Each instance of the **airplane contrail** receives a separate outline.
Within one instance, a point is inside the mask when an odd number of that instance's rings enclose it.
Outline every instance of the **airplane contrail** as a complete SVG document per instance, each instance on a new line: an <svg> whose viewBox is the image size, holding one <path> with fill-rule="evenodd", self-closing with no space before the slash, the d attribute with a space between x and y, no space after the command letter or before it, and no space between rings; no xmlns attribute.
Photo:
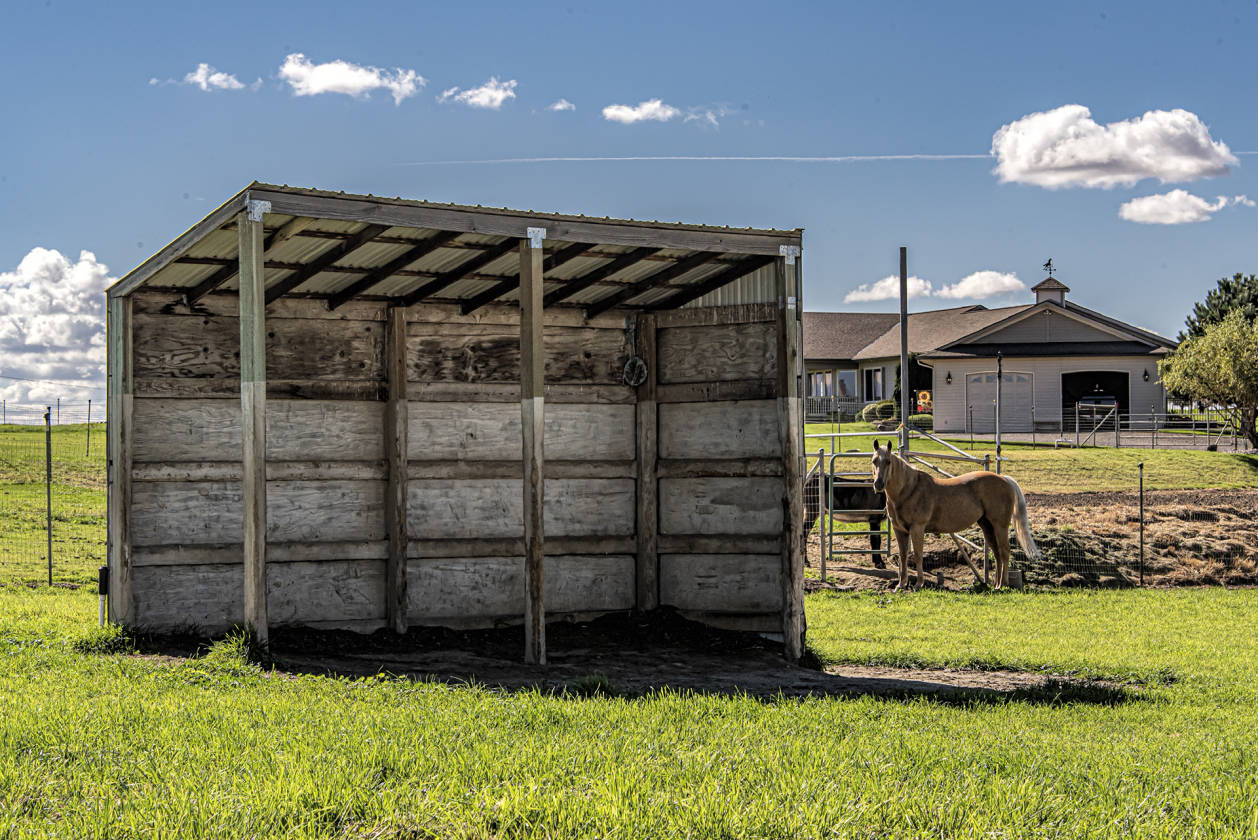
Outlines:
<svg viewBox="0 0 1258 840"><path fill-rule="evenodd" d="M778 155L644 155L622 156L548 156L483 159L473 159L407 162L399 165L412 166L464 165L473 164L509 164L575 162L705 161L728 162L840 163L874 161L992 159L991 154L885 154L879 155L794 156Z"/></svg>

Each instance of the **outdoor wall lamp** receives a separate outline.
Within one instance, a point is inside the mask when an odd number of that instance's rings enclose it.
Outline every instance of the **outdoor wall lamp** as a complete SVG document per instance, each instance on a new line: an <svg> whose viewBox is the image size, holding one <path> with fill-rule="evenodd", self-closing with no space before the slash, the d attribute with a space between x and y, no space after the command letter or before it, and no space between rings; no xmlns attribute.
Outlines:
<svg viewBox="0 0 1258 840"><path fill-rule="evenodd" d="M949 371L946 376L945 380L946 384L951 385L953 381L952 373ZM1146 374L1146 380L1147 378L1147 372Z"/></svg>
<svg viewBox="0 0 1258 840"><path fill-rule="evenodd" d="M1143 381L1148 382L1150 378L1150 374L1146 368L1143 372Z"/></svg>

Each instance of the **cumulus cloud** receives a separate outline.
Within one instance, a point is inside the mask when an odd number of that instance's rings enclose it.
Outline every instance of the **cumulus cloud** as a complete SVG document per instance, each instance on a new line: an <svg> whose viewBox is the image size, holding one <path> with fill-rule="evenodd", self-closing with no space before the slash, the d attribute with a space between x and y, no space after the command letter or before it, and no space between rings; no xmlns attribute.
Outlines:
<svg viewBox="0 0 1258 840"><path fill-rule="evenodd" d="M635 106L615 104L604 107L602 113L605 120L627 124L631 124L643 121L655 121L666 122L679 116L683 113L677 108L663 103L659 98L644 101Z"/></svg>
<svg viewBox="0 0 1258 840"><path fill-rule="evenodd" d="M1238 162L1225 143L1212 139L1206 125L1193 113L1182 109L1149 111L1139 117L1103 125L1093 120L1089 108L1074 103L1049 111L1030 114L1000 128L993 136L991 154L998 160L994 172L1002 182L1024 183L1048 188L1129 186L1152 177L1164 183L1224 175Z"/></svg>
<svg viewBox="0 0 1258 840"><path fill-rule="evenodd" d="M64 387L20 380L56 380L103 387L105 350L103 290L113 281L106 266L98 262L92 252L82 251L75 262L53 249L33 248L12 271L0 272L0 374L17 379L0 378L0 394L10 401L48 401L69 393L91 395L78 390L67 391Z"/></svg>
<svg viewBox="0 0 1258 840"><path fill-rule="evenodd" d="M968 275L955 283L943 286L933 293L936 297L948 299L984 299L1024 291L1028 288L1017 276L1016 273L1005 273L992 270L982 270Z"/></svg>
<svg viewBox="0 0 1258 840"><path fill-rule="evenodd" d="M498 110L506 100L515 98L516 79L502 82L496 77L491 77L487 82L479 87L463 90L458 87L452 87L442 92L438 101L443 103L449 101L458 102L476 108Z"/></svg>
<svg viewBox="0 0 1258 840"><path fill-rule="evenodd" d="M406 98L413 96L428 82L414 70L399 68L390 71L370 66L363 66L339 60L314 65L303 53L294 53L287 56L279 70L279 78L288 83L296 96L309 96L327 93L338 93L357 98L369 98L371 91L383 89L391 94L396 105Z"/></svg>
<svg viewBox="0 0 1258 840"><path fill-rule="evenodd" d="M1123 219L1137 223L1170 225L1203 222L1212 218L1213 214L1231 205L1255 206L1255 202L1244 195L1229 197L1219 195L1213 203L1180 188L1163 194L1157 194L1136 198L1121 205L1118 215Z"/></svg>
<svg viewBox="0 0 1258 840"><path fill-rule="evenodd" d="M207 63L202 62L198 64L197 68L184 76L183 83L199 87L202 91L221 90L237 90L244 89L245 85L239 81L235 75L219 71Z"/></svg>
<svg viewBox="0 0 1258 840"><path fill-rule="evenodd" d="M844 299L844 303L877 301L899 299L899 276L891 275L871 284L862 284L855 289L847 293ZM907 281L908 295L910 299L929 296L932 292L932 285L930 281L914 276L910 276Z"/></svg>
<svg viewBox="0 0 1258 840"><path fill-rule="evenodd" d="M556 112L565 111L574 111L576 106L565 98L560 98L560 99L548 106L547 105L547 110Z"/></svg>

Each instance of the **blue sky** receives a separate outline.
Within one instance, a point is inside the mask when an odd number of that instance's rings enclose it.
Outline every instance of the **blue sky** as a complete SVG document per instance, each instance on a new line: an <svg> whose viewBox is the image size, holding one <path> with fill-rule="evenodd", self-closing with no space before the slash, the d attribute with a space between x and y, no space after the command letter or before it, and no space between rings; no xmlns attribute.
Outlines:
<svg viewBox="0 0 1258 840"><path fill-rule="evenodd" d="M527 209L723 224L805 228L805 304L810 309L893 310L895 301L845 302L847 294L897 271L897 246L908 245L912 273L931 283L936 294L913 301L914 308L1026 301L1029 293L944 299L936 293L979 271L1035 283L1050 255L1078 302L1173 336L1193 303L1224 274L1255 271L1258 210L1237 197L1258 199L1256 107L1258 3L1021 4L843 3L343 3L89 4L16 0L0 8L0 83L6 130L0 133L0 273L7 301L0 308L0 374L88 381L99 371L91 331L96 285L128 271L250 180ZM1046 189L1044 164L1043 125L1019 121L1069 105L1085 106L1103 145L1089 171L1125 180L1110 188L1070 185ZM661 160L439 164L443 161L565 156L815 156L971 154L971 159L828 162ZM296 95L321 83L310 69L335 60L374 69L385 84L412 79L398 104L386 86L352 96L336 92ZM993 134L1010 124L1024 127L1032 148L1011 181L994 175ZM1182 122L1158 115L1144 123L1138 162L1118 160L1131 137L1107 126L1180 108L1205 147L1183 152ZM605 118L603 108L657 100L676 117L627 123ZM515 95L488 109L457 100L493 78ZM21 319L64 286L76 290L78 303L46 305L47 324ZM1148 220L1211 217L1198 223L1154 224L1119 218L1122 205L1145 196L1164 196L1127 213ZM233 78L226 89L184 80L203 63ZM47 395L0 380L10 399ZM1076 113L1066 133L1090 122ZM562 97L574 110L546 110Z"/></svg>

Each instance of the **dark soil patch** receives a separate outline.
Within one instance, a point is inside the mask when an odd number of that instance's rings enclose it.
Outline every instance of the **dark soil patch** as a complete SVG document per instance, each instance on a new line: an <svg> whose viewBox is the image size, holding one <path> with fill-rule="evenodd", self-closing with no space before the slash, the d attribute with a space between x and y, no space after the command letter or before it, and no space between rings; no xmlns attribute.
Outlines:
<svg viewBox="0 0 1258 840"><path fill-rule="evenodd" d="M817 667L795 666L782 659L780 644L754 634L723 631L690 622L669 610L654 613L609 615L588 623L555 623L547 626L548 663L544 667L522 664L523 630L519 627L472 631L420 628L399 637L385 631L364 635L343 631L289 629L273 630L268 665L276 676L301 673L335 676L368 677L382 674L422 681L478 684L509 691L534 690L558 695L635 697L663 690L725 695L745 695L766 700L811 696L929 698L944 702L1109 703L1129 699L1129 689L1095 681L1019 672L897 668L848 665ZM149 637L136 641L141 654L160 661L203 654L208 640L189 637Z"/></svg>

